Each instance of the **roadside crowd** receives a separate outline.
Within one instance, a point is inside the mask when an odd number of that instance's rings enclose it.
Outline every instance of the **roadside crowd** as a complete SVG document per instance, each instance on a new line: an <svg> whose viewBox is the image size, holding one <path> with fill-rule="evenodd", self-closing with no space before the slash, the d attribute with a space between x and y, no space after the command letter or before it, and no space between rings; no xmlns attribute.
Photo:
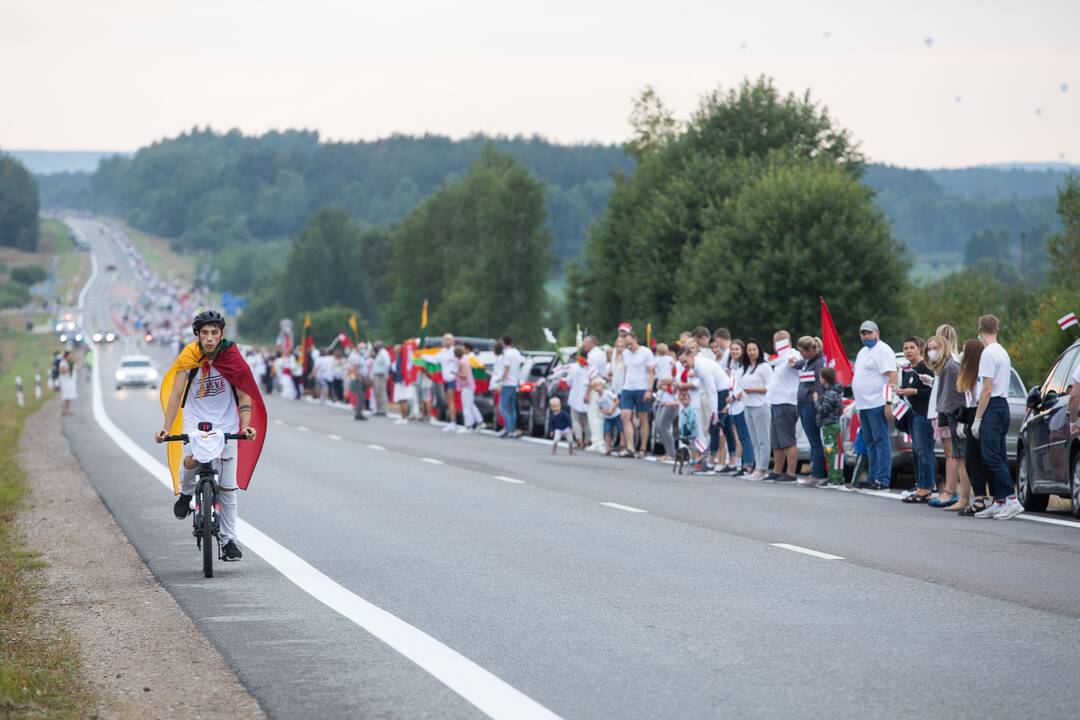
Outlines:
<svg viewBox="0 0 1080 720"><path fill-rule="evenodd" d="M876 490L889 487L893 465L890 432L893 424L911 436L918 488L903 499L974 517L1008 519L1022 512L1007 464L1006 436L1010 419L1007 398L1012 369L1008 354L997 341L999 319L989 314L978 320L978 337L960 345L955 327L942 324L929 339L913 335L904 338L902 365L872 320L861 323L861 346L846 384L838 373L848 371L846 359L826 358L820 339L777 330L768 347L758 340L733 338L729 330L700 327L681 333L676 342L647 348L627 322L620 325L612 345L603 347L593 334L583 337L575 357L557 371L565 374L566 398L550 397L546 425L554 453L561 442L574 449L627 458L646 458L652 445L663 448L658 460L688 465L693 474L728 475L754 481L852 487L845 479L840 420L846 404L853 403L858 425L854 449L868 463L867 477L856 486ZM517 436L517 396L526 360L507 335L494 346L494 362L486 374L474 348L445 335L440 349L427 354L418 373L415 359L397 349L396 356L380 342L350 346L337 342L325 352L249 354L249 361L268 391L353 406L355 419L386 415L392 399L403 423L410 419L429 420L436 405L436 383L449 420L443 431L474 432L485 424L476 402L479 383L489 383L498 400L492 426L508 439ZM810 447L810 475L798 477L797 425L801 425ZM939 488L934 446L940 440L945 452L945 477Z"/></svg>

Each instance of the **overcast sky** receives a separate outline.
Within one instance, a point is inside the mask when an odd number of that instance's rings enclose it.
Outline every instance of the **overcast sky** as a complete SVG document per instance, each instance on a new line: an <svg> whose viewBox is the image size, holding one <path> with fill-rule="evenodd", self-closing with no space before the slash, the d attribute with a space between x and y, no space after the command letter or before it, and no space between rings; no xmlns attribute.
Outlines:
<svg viewBox="0 0 1080 720"><path fill-rule="evenodd" d="M807 90L856 136L870 159L908 166L961 166L991 162L1080 160L1080 0L907 2L774 0L764 3L682 0L533 0L386 1L334 0L3 0L0 4L0 148L130 150L197 125L253 133L295 127L318 129L325 139L374 139L393 133L436 133L459 137L473 133L538 134L559 142L624 142L631 99L649 83L682 118L691 112L702 92L766 73L785 91Z"/></svg>

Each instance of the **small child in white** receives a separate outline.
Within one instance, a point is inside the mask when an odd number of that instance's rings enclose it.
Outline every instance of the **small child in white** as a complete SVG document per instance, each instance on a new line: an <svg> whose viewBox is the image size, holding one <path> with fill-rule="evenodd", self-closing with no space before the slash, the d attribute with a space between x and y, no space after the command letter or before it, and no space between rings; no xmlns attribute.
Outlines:
<svg viewBox="0 0 1080 720"><path fill-rule="evenodd" d="M549 426L552 432L553 442L551 453L555 454L560 440L566 439L569 454L573 456L573 446L574 440L571 417L568 411L562 408L561 400L557 397L550 399Z"/></svg>

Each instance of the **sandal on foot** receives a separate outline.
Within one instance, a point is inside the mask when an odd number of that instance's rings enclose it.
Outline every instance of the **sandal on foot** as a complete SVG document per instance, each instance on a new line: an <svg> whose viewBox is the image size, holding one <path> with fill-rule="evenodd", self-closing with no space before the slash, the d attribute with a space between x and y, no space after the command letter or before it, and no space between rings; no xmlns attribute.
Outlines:
<svg viewBox="0 0 1080 720"><path fill-rule="evenodd" d="M939 508L951 505L957 502L959 498L957 494L953 494L948 496L939 496L929 501L928 505L932 507L937 507Z"/></svg>
<svg viewBox="0 0 1080 720"><path fill-rule="evenodd" d="M926 503L930 502L930 493L919 494L917 491L906 496L902 500L903 503L916 504Z"/></svg>

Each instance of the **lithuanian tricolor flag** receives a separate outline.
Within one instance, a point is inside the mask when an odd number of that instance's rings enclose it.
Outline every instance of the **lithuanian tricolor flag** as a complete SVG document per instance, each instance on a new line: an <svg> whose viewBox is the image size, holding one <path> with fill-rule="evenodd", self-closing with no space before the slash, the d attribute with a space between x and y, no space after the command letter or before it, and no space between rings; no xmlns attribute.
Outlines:
<svg viewBox="0 0 1080 720"><path fill-rule="evenodd" d="M441 364L437 357L442 348L426 348L415 351L413 359L414 365L426 374L435 382L442 383L447 382L442 373ZM490 385L490 379L483 365L475 355L469 355L470 366L475 380L477 393L486 392Z"/></svg>

